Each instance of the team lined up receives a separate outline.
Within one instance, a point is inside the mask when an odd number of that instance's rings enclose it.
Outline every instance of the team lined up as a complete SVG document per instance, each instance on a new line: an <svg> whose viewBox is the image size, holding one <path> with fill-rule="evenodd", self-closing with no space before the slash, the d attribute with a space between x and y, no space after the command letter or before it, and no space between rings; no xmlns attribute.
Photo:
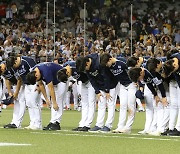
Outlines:
<svg viewBox="0 0 180 154"><path fill-rule="evenodd" d="M22 56L10 56L5 62L1 63L0 68L2 76L5 78L7 88L9 95L14 97L14 105L13 118L11 123L3 127L8 128L20 128L26 106L28 107L30 119L30 125L25 129L42 129L40 101L41 94L43 95L46 101L47 105L51 106L51 118L50 123L42 130L60 130L60 124L63 112L63 104L64 96L67 90L70 77L74 78L80 88L81 102L82 106L81 117L78 127L72 130L78 131L103 132L109 132L111 131L115 113L116 100L118 95L120 99L120 105L119 120L117 129L113 130L114 133L130 133L131 131L135 116L136 106L136 99L144 99L146 106L146 119L144 131L139 132L140 134L163 135L180 135L180 98L178 98L180 93L180 74L179 70L180 60L180 54L178 50L172 50L167 54L167 58L133 57L126 59L122 57L116 58L112 57L109 53L97 54L91 54L85 57L79 57L76 61L68 61L62 66L52 62L48 62L37 64L30 58ZM91 129L91 125L94 118L96 100L98 103L98 109L97 118L95 126ZM108 114L105 122L106 105L108 109Z"/></svg>

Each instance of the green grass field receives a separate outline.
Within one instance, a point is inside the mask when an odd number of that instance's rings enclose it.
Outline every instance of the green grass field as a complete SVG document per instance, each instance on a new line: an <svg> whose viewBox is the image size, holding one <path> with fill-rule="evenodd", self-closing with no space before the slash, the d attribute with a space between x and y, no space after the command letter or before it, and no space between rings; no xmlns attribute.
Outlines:
<svg viewBox="0 0 180 154"><path fill-rule="evenodd" d="M145 113L137 113L133 127L132 134L128 135L124 134L100 133L76 132L71 131L71 129L77 127L81 116L80 112L76 111L64 111L63 118L61 124L61 131L42 131L44 130L37 131L18 129L14 130L1 128L6 124L11 121L12 115L12 106L2 111L0 118L0 154L64 154L121 154L157 154L180 154L180 137L157 137L146 135L138 135L137 132L143 129L144 125L145 117ZM50 115L50 110L46 109L42 109L43 127L49 123ZM28 126L29 122L29 116L27 111L23 121L22 127ZM113 130L117 125L119 112L116 112L115 120L113 124ZM10 145L5 147L3 144L4 143L28 144L29 145L24 145L14 146ZM92 125L94 126L96 119L96 117Z"/></svg>

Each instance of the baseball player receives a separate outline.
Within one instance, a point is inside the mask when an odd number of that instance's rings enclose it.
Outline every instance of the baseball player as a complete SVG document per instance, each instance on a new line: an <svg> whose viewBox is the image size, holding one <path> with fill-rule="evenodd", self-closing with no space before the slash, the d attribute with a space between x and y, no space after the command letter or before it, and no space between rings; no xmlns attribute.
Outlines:
<svg viewBox="0 0 180 154"><path fill-rule="evenodd" d="M169 84L170 102L170 114L169 125L169 129L163 134L161 135L179 136L180 134L180 108L179 110L180 102L180 67L179 68L180 60L180 55L178 52L169 56L170 59L168 61L167 60L163 66L163 76L167 78L168 77L172 78L171 79ZM177 118L177 122L176 120Z"/></svg>
<svg viewBox="0 0 180 154"><path fill-rule="evenodd" d="M39 104L40 96L39 92L36 85L29 85L28 80L27 82L26 76L30 71L30 69L36 65L35 61L31 58L24 56L20 56L16 55L18 56L10 56L6 61L6 65L8 69L13 68L13 69L15 72L15 74L14 74L17 80L17 83L16 88L14 91L13 96L15 100L19 98L19 103L23 106L19 106L21 107L20 110L22 114L25 113L26 105L27 105L29 113L30 119L30 124L27 128L26 126L25 129L30 129L34 130L38 129L42 129L41 114L41 109Z"/></svg>
<svg viewBox="0 0 180 154"><path fill-rule="evenodd" d="M128 69L126 63L122 61L118 60L110 55L109 53L105 53L101 55L100 62L102 66L107 66L114 76L115 78L119 83L119 90L118 94L120 98L120 109L118 127L112 132L117 133L129 133L131 132L131 128L134 121L136 107L135 104L136 100L135 93L137 89L137 87L129 78L127 72ZM126 122L127 110L129 111L128 118Z"/></svg>
<svg viewBox="0 0 180 154"><path fill-rule="evenodd" d="M115 111L115 107L117 95L116 94L116 90L115 88L117 84L116 80L114 80L112 73L106 68L104 68L100 66L100 62L98 54L92 54L82 58L82 63L79 70L83 72L85 71L94 89L97 96L98 104L98 112L96 125L92 129L88 130L92 132L97 132L99 131L104 132L108 132L110 131L112 127L112 123L114 119ZM106 104L107 104L108 110L108 116L104 126L104 121L106 108Z"/></svg>
<svg viewBox="0 0 180 154"><path fill-rule="evenodd" d="M50 122L47 126L42 129L45 130L60 130L60 123L63 112L63 104L64 96L66 89L66 83L62 82L59 82L57 78L57 73L60 69L64 68L58 64L56 64L52 62L44 62L46 63L41 63L34 66L31 72L27 74L27 79L30 84L35 84L38 80L38 83L39 87L47 102L48 106L50 105L43 82L43 81L47 84L50 94L52 103L51 112L51 118Z"/></svg>
<svg viewBox="0 0 180 154"><path fill-rule="evenodd" d="M77 67L78 69L81 60L80 59L77 59L76 63L72 61L70 61L64 64L64 69L60 70L58 73L58 79L61 81L67 81L71 76L75 79L76 79L78 83L77 85L82 87L79 87L80 91L81 99L81 103L82 107L81 112L81 119L78 127L73 129L73 131L87 131L89 130L91 125L94 118L95 108L96 100L95 95L95 91L90 82L86 74L82 72L78 72Z"/></svg>
<svg viewBox="0 0 180 154"><path fill-rule="evenodd" d="M168 105L167 104L166 94L165 91L162 80L160 75L157 76L159 77L154 77L147 69L139 67L134 67L129 70L129 76L132 81L140 84L141 86L141 83L145 84L144 91L144 95L146 103L146 118L145 129L141 132L143 133L139 132L139 133L144 134L148 133L151 131L153 131L151 127L153 119L153 112L154 114L153 105L153 101L157 104L161 101L164 106ZM161 100L157 94L156 87L157 86L159 90L161 92L162 98Z"/></svg>

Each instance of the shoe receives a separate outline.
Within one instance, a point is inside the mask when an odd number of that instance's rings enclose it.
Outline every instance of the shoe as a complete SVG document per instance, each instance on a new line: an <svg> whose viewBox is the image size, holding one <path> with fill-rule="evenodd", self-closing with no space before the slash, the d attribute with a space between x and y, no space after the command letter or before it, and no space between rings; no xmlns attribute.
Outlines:
<svg viewBox="0 0 180 154"><path fill-rule="evenodd" d="M112 133L121 133L121 130L118 128L114 130L113 129Z"/></svg>
<svg viewBox="0 0 180 154"><path fill-rule="evenodd" d="M110 128L109 128L106 126L104 126L104 127L100 129L100 133L101 132L105 133L110 132Z"/></svg>
<svg viewBox="0 0 180 154"><path fill-rule="evenodd" d="M162 135L160 136L167 136L168 135L170 131L173 131L168 129L164 132L160 134Z"/></svg>
<svg viewBox="0 0 180 154"><path fill-rule="evenodd" d="M49 130L61 130L59 122L54 122L56 123L52 123L48 129Z"/></svg>
<svg viewBox="0 0 180 154"><path fill-rule="evenodd" d="M85 126L80 129L78 130L81 131L88 132L86 131L90 130L90 128Z"/></svg>
<svg viewBox="0 0 180 154"><path fill-rule="evenodd" d="M89 128L89 132L99 132L99 131L101 128L97 126L94 127L90 129Z"/></svg>
<svg viewBox="0 0 180 154"><path fill-rule="evenodd" d="M153 131L155 132L150 132L149 135L158 136L162 135L161 134L161 132L157 131Z"/></svg>
<svg viewBox="0 0 180 154"><path fill-rule="evenodd" d="M84 127L78 127L71 130L74 131L78 131L82 128Z"/></svg>
<svg viewBox="0 0 180 154"><path fill-rule="evenodd" d="M175 127L174 130L169 132L167 135L172 136L180 136L180 131L178 131Z"/></svg>
<svg viewBox="0 0 180 154"><path fill-rule="evenodd" d="M44 126L43 130L49 130L50 126L51 128L52 123L50 123L45 127Z"/></svg>
<svg viewBox="0 0 180 154"><path fill-rule="evenodd" d="M145 130L141 131L139 131L138 134L141 134L144 135L149 133Z"/></svg>
<svg viewBox="0 0 180 154"><path fill-rule="evenodd" d="M10 128L14 129L18 127L14 124L8 124L3 127L5 128Z"/></svg>

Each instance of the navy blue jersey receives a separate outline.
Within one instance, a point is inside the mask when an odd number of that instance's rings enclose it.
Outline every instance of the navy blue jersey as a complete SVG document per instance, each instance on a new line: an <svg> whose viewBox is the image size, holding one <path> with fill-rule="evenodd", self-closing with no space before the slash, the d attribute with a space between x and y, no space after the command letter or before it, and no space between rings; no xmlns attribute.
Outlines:
<svg viewBox="0 0 180 154"><path fill-rule="evenodd" d="M117 81L121 83L122 85L126 86L130 84L131 83L131 79L130 81L127 71L128 69L126 63L125 63L122 61L116 60L116 63L114 64L109 68L112 73L115 77Z"/></svg>
<svg viewBox="0 0 180 154"><path fill-rule="evenodd" d="M36 64L34 60L31 58L24 56L22 56L21 59L21 63L19 67L13 70L15 70L15 75L17 79L21 78L24 84L28 84L27 79L26 81L26 76Z"/></svg>
<svg viewBox="0 0 180 154"><path fill-rule="evenodd" d="M162 97L166 97L166 96L163 84L163 80L160 74L158 73L151 74L147 69L144 69L145 73L144 78L143 82L144 81L155 97L157 94L157 93L155 89L156 89L156 85L157 86L161 93Z"/></svg>
<svg viewBox="0 0 180 154"><path fill-rule="evenodd" d="M34 69L37 67L40 71L41 75L41 79L47 84L50 84L48 83L53 82L53 85L57 85L59 82L57 78L57 72L63 68L61 65L51 62L46 62L42 63L35 65Z"/></svg>
<svg viewBox="0 0 180 154"><path fill-rule="evenodd" d="M9 69L7 70L3 73L3 77L11 82L11 84L17 84L17 80L15 76L15 71L13 69Z"/></svg>
<svg viewBox="0 0 180 154"><path fill-rule="evenodd" d="M95 90L96 95L97 94L101 92L99 91L102 90L108 92L109 92L109 89L115 88L116 83L113 83L116 81L112 80L109 80L109 75L106 71L106 69L102 68L99 63L99 58L98 54L92 54L87 56L89 58L91 58L92 62L90 68L87 72L88 79L89 79L92 85ZM108 79L108 81L105 80Z"/></svg>

